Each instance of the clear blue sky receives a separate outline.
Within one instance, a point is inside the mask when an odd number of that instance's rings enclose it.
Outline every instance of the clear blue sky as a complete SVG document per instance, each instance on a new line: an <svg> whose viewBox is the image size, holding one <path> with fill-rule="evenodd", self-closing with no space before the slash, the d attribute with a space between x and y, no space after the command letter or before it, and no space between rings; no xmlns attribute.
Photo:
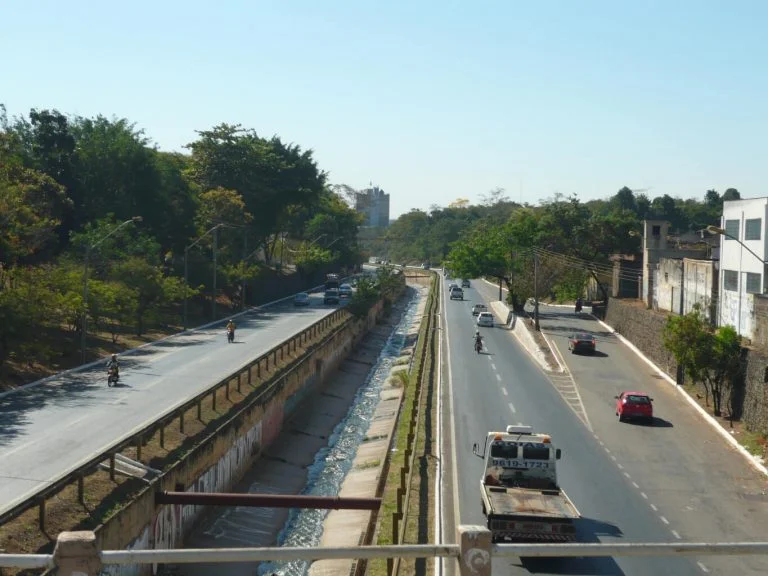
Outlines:
<svg viewBox="0 0 768 576"><path fill-rule="evenodd" d="M314 150L320 167L329 172L331 182L363 187L371 181L391 194L391 216L464 197L474 201L494 186L504 187L512 199L535 203L557 192L578 194L583 200L610 196L623 185L650 189L649 195L702 196L707 188L737 187L744 197L766 196L768 116L768 1L665 0L454 1L308 0L135 1L131 2L3 0L0 42L0 99L14 116L33 108L55 108L69 114L127 117L145 131L162 150L180 150L200 131L221 122L237 123Z"/></svg>

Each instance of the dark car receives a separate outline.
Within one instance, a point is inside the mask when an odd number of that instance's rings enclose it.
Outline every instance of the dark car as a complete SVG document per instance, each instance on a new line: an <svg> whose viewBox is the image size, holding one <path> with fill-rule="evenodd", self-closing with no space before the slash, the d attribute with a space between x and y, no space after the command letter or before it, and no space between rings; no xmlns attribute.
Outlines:
<svg viewBox="0 0 768 576"><path fill-rule="evenodd" d="M340 298L339 289L332 288L325 291L324 298L324 304L340 304Z"/></svg>
<svg viewBox="0 0 768 576"><path fill-rule="evenodd" d="M463 279L461 283L461 287L464 288L469 288L470 286L470 280L466 279Z"/></svg>
<svg viewBox="0 0 768 576"><path fill-rule="evenodd" d="M648 421L653 421L653 398L649 397L646 393L640 392L626 391L615 397L616 401L616 413L620 422L630 419L642 419Z"/></svg>
<svg viewBox="0 0 768 576"><path fill-rule="evenodd" d="M577 333L569 336L568 339L569 344L568 345L570 351L575 354L584 352L590 354L594 354L596 347L596 343L595 339L591 334L585 333Z"/></svg>

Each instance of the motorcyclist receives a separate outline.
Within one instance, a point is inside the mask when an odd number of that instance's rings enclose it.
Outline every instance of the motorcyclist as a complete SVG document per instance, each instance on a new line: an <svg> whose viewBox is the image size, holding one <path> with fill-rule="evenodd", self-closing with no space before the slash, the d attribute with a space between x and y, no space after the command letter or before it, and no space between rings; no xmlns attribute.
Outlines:
<svg viewBox="0 0 768 576"><path fill-rule="evenodd" d="M581 297L580 297L576 299L575 309L576 313L580 313L582 310L583 302Z"/></svg>
<svg viewBox="0 0 768 576"><path fill-rule="evenodd" d="M226 330L231 339L234 339L234 335L236 326L232 319L229 319L228 324L227 322Z"/></svg>
<svg viewBox="0 0 768 576"><path fill-rule="evenodd" d="M117 354L112 354L107 364L108 373L110 373L114 370L117 375L119 372L119 362Z"/></svg>
<svg viewBox="0 0 768 576"><path fill-rule="evenodd" d="M478 345L482 346L482 336L479 331L480 330L476 330L474 336L474 343L477 348Z"/></svg>

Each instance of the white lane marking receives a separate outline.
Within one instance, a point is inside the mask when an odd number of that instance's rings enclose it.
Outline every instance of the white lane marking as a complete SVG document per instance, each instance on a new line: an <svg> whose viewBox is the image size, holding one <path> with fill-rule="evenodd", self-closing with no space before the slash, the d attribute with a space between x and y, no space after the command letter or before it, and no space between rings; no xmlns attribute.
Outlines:
<svg viewBox="0 0 768 576"><path fill-rule="evenodd" d="M639 489L639 485L634 481L632 483L635 488L638 489Z"/></svg>
<svg viewBox="0 0 768 576"><path fill-rule="evenodd" d="M671 530L671 531L673 535L676 539L681 539L681 538L680 534L676 531L675 530Z"/></svg>
<svg viewBox="0 0 768 576"><path fill-rule="evenodd" d="M593 437L597 440L599 441L599 438L597 434L593 434Z"/></svg>
<svg viewBox="0 0 768 576"><path fill-rule="evenodd" d="M709 570L703 563L699 561L697 564L702 571L708 574Z"/></svg>
<svg viewBox="0 0 768 576"><path fill-rule="evenodd" d="M606 446L605 449L606 453L610 454L611 452Z"/></svg>
<svg viewBox="0 0 768 576"><path fill-rule="evenodd" d="M616 459L615 455L611 455L611 459L615 462L617 461L617 457Z"/></svg>
<svg viewBox="0 0 768 576"><path fill-rule="evenodd" d="M500 382L502 381L501 375L497 374L496 375L496 379Z"/></svg>
<svg viewBox="0 0 768 576"><path fill-rule="evenodd" d="M658 511L658 509L654 504L650 504L650 506L654 511Z"/></svg>
<svg viewBox="0 0 768 576"><path fill-rule="evenodd" d="M513 403L510 402L508 405L512 413L516 413L516 410L513 404Z"/></svg>
<svg viewBox="0 0 768 576"><path fill-rule="evenodd" d="M445 316L445 329L442 333L445 335L446 343L446 349L449 356L447 364L448 378L448 390L450 417L451 448L452 452L451 459L452 465L453 497L454 516L457 524L461 525L461 512L459 504L459 487L458 478L457 451L455 417L453 390L452 371L450 357L450 339L448 322L446 308L447 299L445 291L441 289L442 301L441 311Z"/></svg>
<svg viewBox="0 0 768 576"><path fill-rule="evenodd" d="M496 366L492 361L491 366L494 371L498 369L497 368Z"/></svg>
<svg viewBox="0 0 768 576"><path fill-rule="evenodd" d="M601 446L605 447L603 446L605 446L603 441L599 440L600 447Z"/></svg>
<svg viewBox="0 0 768 576"><path fill-rule="evenodd" d="M663 516L660 516L660 518L664 524L669 525L669 521Z"/></svg>
<svg viewBox="0 0 768 576"><path fill-rule="evenodd" d="M501 390L503 394L503 395L507 396L508 395L508 391L504 388L501 388Z"/></svg>
<svg viewBox="0 0 768 576"><path fill-rule="evenodd" d="M648 498L647 494L643 492L641 492L641 496L645 499L647 500Z"/></svg>
<svg viewBox="0 0 768 576"><path fill-rule="evenodd" d="M629 473L625 472L624 471L624 476L628 479L632 478L631 477Z"/></svg>
<svg viewBox="0 0 768 576"><path fill-rule="evenodd" d="M624 468L622 464L618 463L617 465L619 469L623 470L623 468Z"/></svg>

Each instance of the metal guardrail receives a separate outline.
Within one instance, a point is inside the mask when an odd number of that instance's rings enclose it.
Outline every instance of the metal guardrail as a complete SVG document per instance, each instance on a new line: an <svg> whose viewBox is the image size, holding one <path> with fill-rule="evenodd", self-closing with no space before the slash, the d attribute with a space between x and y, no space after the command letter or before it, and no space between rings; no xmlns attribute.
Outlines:
<svg viewBox="0 0 768 576"><path fill-rule="evenodd" d="M317 547L290 547L104 551L98 550L94 532L67 532L60 534L53 554L0 554L0 568L57 568L58 576L91 575L98 574L103 565L178 564L281 561L303 560L308 561L339 559L408 558L431 558L452 559L457 562L459 576L491 576L493 558L525 557L577 558L592 557L627 557L723 556L768 555L768 542L707 543L645 542L562 544L492 544L490 531L482 526L459 526L457 530L457 544L435 545L431 544L377 546Z"/></svg>
<svg viewBox="0 0 768 576"><path fill-rule="evenodd" d="M184 433L184 414L191 408L201 403L207 396L212 395L215 403L216 393L225 386L229 395L229 383L237 377L239 390L241 382L240 376L247 370L249 385L251 381L251 368L257 368L257 379L261 373L263 363L265 372L269 370L271 358L273 367L278 363L278 353L281 361L286 353L297 350L297 343L304 344L346 316L351 317L344 308L338 308L303 330L288 338L255 359L246 362L228 376L194 397L170 408L159 417L139 430L134 430L121 437L96 456L81 462L63 472L49 484L29 497L0 514L0 526L36 506L40 507L40 519L41 530L45 525L45 501L74 482L78 482L78 494L82 502L84 478L102 462L109 459L110 465L110 477L114 480L115 454L134 444L139 454L145 438L152 437L156 431L161 430L161 447L164 443L164 429L170 421L179 418L181 432ZM191 332L222 323L224 321L218 321L185 332ZM272 305L289 300L294 296L290 296L270 303ZM233 317L249 313L265 307L261 306L233 316ZM181 333L170 337L178 337Z"/></svg>

